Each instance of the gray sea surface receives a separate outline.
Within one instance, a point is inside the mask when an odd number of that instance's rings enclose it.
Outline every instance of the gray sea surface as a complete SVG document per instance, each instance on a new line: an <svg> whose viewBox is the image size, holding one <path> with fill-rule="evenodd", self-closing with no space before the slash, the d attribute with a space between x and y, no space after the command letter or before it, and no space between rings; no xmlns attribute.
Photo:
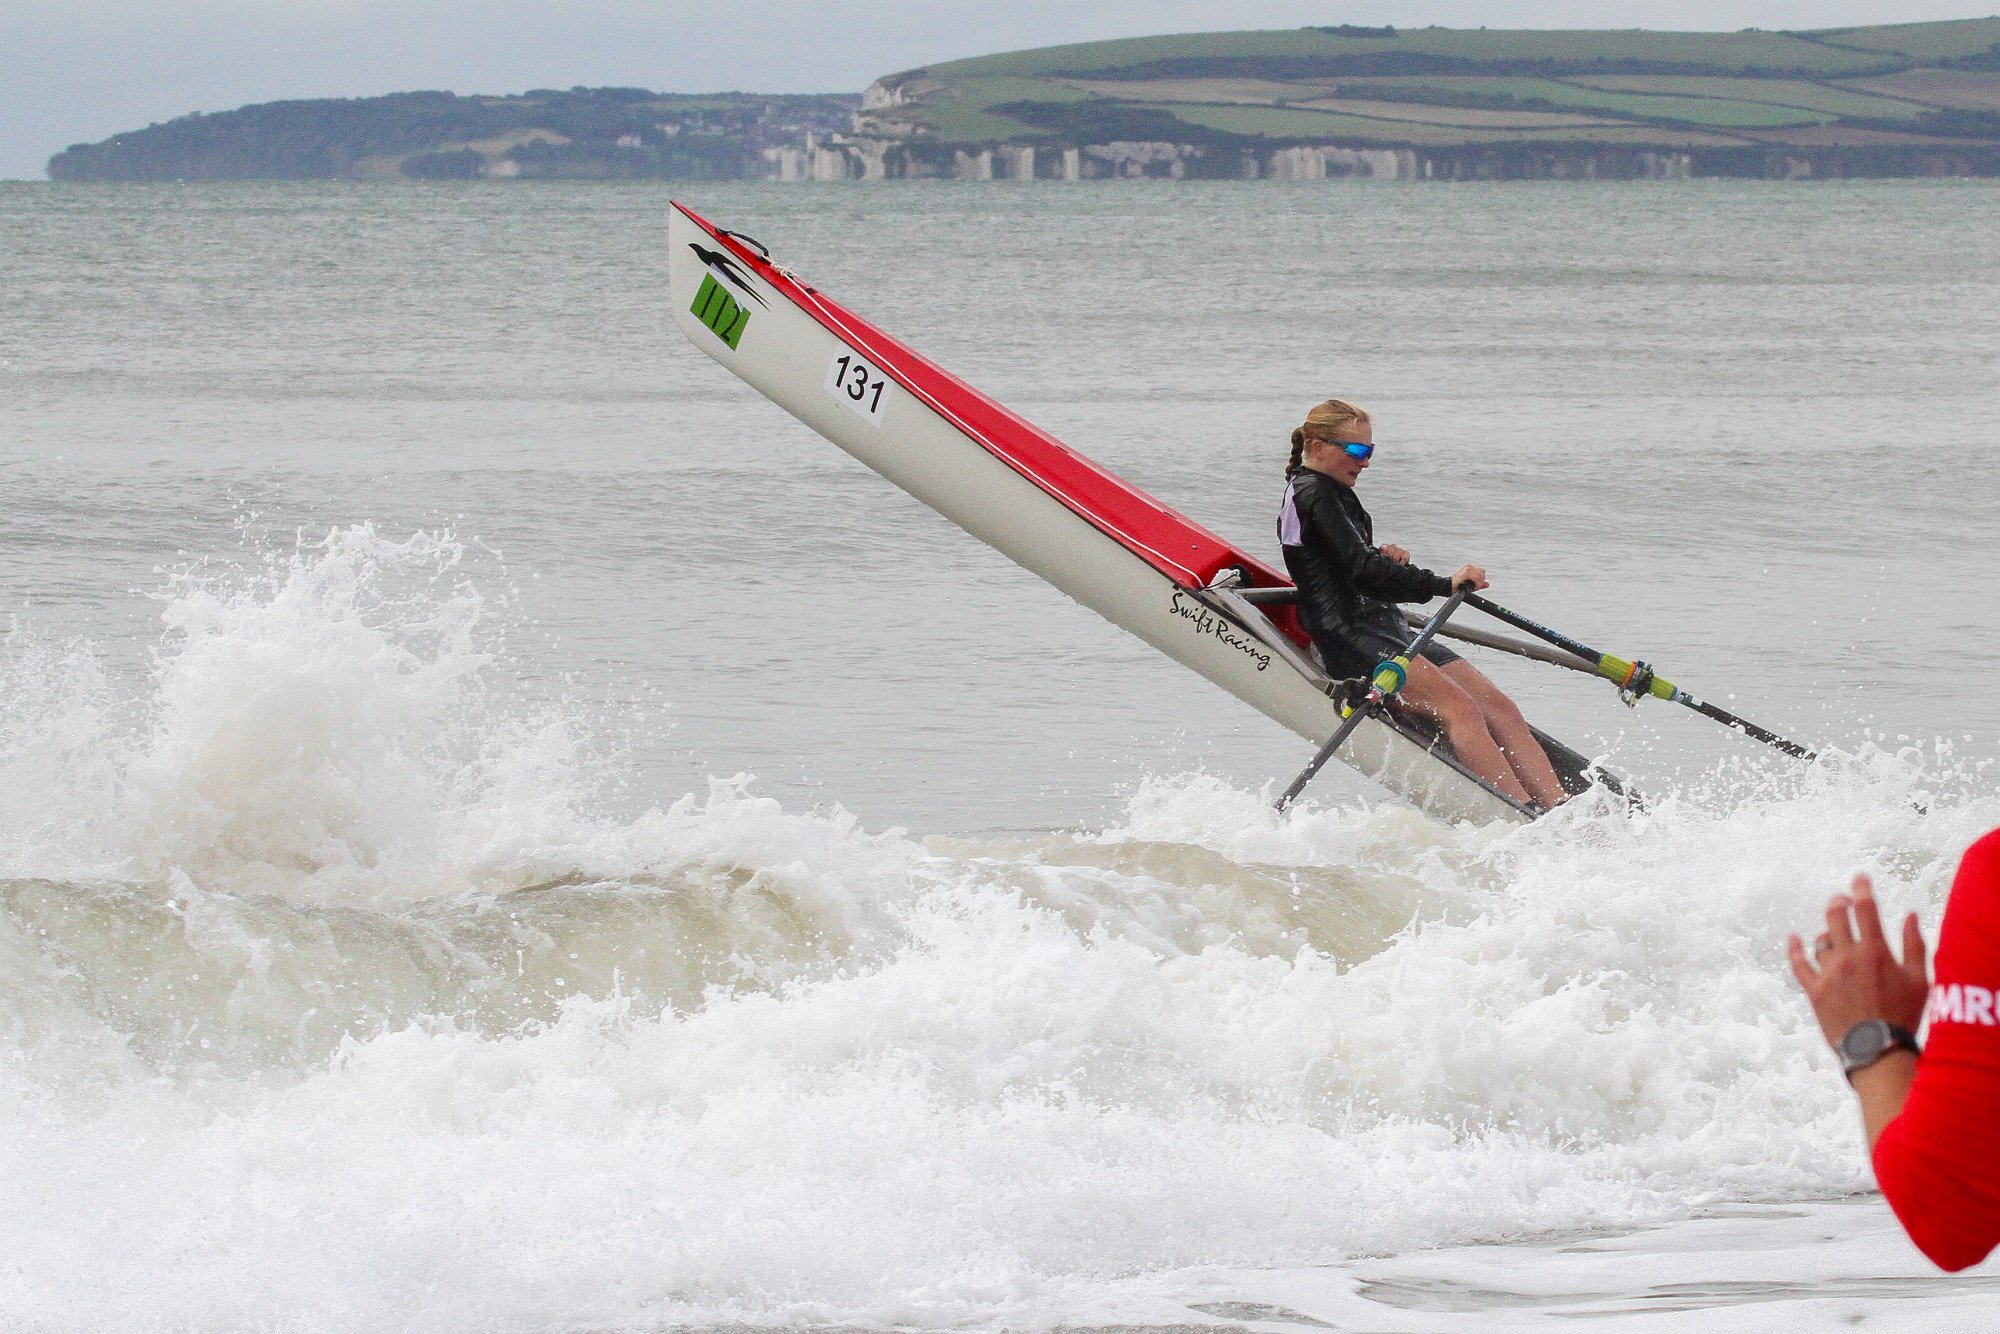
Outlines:
<svg viewBox="0 0 2000 1334"><path fill-rule="evenodd" d="M1780 952L1857 869L1934 934L1961 850L2000 821L2000 619L1992 599L2000 534L2000 185L1941 182L1462 185L1062 183L686 186L686 202L1141 488L1270 558L1289 430L1328 394L1371 408L1381 449L1361 485L1380 534L1437 567L1485 563L1497 599L1827 751L1810 769L1665 703L1624 710L1607 684L1481 654L1537 721L1632 776L1649 805L1575 802L1530 825L1444 826L1334 766L1282 817L1269 796L1307 760L1306 745L988 551L759 398L677 335L663 278L667 192L656 185L0 185L0 1327L45 1330L1514 1330L1989 1330L2000 1323L1991 1273L1939 1279L1872 1195L1854 1105Z"/></svg>
<svg viewBox="0 0 2000 1334"><path fill-rule="evenodd" d="M1485 563L1499 600L1817 746L1944 737L1995 753L2000 622L1985 591L2000 571L2000 190L1986 182L1703 183L1386 186L1356 184L684 185L691 207L755 237L830 294L1141 487L1267 557L1287 433L1311 403L1338 394L1370 408L1384 446L1363 485L1380 533L1438 568ZM98 644L130 671L155 639L157 569L283 535L369 521L386 535L448 526L506 567L510 671L605 718L631 742L622 777L638 802L743 770L785 802L839 803L872 823L956 832L1092 824L1145 775L1202 766L1250 786L1296 772L1302 743L964 536L738 384L677 337L663 277L665 185L0 185L0 606ZM1609 689L1481 656L1542 724L1656 787L1751 749L1704 720L1660 704L1627 714ZM1338 774L1329 796L1370 790Z"/></svg>

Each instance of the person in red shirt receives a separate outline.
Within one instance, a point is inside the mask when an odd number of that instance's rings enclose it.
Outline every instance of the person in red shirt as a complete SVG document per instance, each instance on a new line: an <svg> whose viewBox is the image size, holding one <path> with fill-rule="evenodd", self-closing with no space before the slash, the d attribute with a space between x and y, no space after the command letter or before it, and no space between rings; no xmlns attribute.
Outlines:
<svg viewBox="0 0 2000 1334"><path fill-rule="evenodd" d="M1975 842L1960 862L1940 927L1934 984L1926 973L1926 947L1913 912L1904 921L1902 959L1898 961L1884 934L1868 876L1856 875L1851 894L1833 897L1810 960L1799 935L1786 941L1791 968L1858 1095L1877 1182L1899 1221L1919 1249L1943 1270L1956 1271L1979 1262L2000 1243L2000 1147L1994 1144L1995 1108L2000 1106L2000 888L2000 829ZM1920 1054L1913 1030L1928 1019L1927 1044Z"/></svg>

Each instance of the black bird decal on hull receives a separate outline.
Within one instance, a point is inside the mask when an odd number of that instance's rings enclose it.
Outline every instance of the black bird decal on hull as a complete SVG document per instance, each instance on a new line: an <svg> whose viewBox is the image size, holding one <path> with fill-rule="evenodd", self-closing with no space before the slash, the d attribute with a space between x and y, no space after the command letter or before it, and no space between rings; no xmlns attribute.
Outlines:
<svg viewBox="0 0 2000 1334"><path fill-rule="evenodd" d="M747 276L732 257L719 251L708 249L694 242L688 245L706 265L719 272L738 288L761 305L768 308L768 302L754 290Z"/></svg>

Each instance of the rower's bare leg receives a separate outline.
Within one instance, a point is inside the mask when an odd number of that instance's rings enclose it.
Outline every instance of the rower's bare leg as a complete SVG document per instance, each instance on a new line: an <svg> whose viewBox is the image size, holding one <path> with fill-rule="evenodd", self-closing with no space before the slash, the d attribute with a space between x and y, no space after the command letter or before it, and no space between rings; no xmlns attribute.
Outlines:
<svg viewBox="0 0 2000 1334"><path fill-rule="evenodd" d="M1483 780L1517 802L1530 801L1530 794L1496 742L1481 704L1441 670L1422 657L1412 660L1407 681L1396 697L1407 706L1439 722L1458 760Z"/></svg>
<svg viewBox="0 0 2000 1334"><path fill-rule="evenodd" d="M1524 716L1513 701L1472 664L1461 659L1443 666L1442 672L1478 704L1494 739L1519 780L1545 810L1565 802L1568 796L1542 746L1535 738Z"/></svg>

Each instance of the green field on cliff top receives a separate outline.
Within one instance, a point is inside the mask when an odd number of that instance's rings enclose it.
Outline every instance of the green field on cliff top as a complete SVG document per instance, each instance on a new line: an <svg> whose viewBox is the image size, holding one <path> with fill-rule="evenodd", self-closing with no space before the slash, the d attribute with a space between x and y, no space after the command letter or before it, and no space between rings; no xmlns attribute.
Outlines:
<svg viewBox="0 0 2000 1334"><path fill-rule="evenodd" d="M2000 138L2000 18L1816 31L1711 33L1348 27L1157 36L1019 51L934 65L880 80L892 104L872 109L860 130L955 143L1103 142L1112 139L1331 142L1384 146L1576 139L1718 146L1959 143Z"/></svg>
<svg viewBox="0 0 2000 1334"><path fill-rule="evenodd" d="M1292 148L1419 150L1505 174L1571 150L1682 154L1708 172L1792 175L1796 157L1824 159L1833 174L2000 176L2000 18L1802 32L1715 33L1344 27L1159 36L1024 50L944 63L881 78L867 95L664 94L637 88L576 88L501 95L410 92L367 98L282 101L178 118L58 152L48 166L53 180L420 179L758 179L805 172L813 145L858 175L869 153L881 174L944 175L1000 144L1080 151L1129 142L1170 145L1174 162L1225 178Z"/></svg>

